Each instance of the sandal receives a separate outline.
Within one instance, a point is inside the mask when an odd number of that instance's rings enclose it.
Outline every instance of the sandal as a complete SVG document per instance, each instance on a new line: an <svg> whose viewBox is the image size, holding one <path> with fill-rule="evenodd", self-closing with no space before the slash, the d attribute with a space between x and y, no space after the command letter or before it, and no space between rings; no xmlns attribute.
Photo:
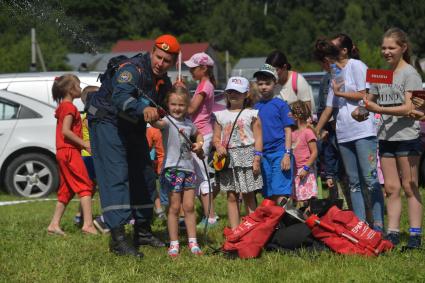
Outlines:
<svg viewBox="0 0 425 283"><path fill-rule="evenodd" d="M189 243L189 248L192 254L197 255L202 255L203 253L198 244L196 243Z"/></svg>
<svg viewBox="0 0 425 283"><path fill-rule="evenodd" d="M176 258L179 254L179 245L173 245L168 248L168 255L173 258Z"/></svg>
<svg viewBox="0 0 425 283"><path fill-rule="evenodd" d="M48 235L55 235L62 236L66 236L65 232L64 231L60 229L56 229L52 230L47 229Z"/></svg>

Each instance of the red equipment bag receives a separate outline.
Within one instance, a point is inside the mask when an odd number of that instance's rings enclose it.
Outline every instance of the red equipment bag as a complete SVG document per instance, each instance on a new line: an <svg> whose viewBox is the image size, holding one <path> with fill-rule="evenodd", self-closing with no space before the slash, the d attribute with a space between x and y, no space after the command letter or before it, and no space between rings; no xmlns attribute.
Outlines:
<svg viewBox="0 0 425 283"><path fill-rule="evenodd" d="M364 222L359 220L355 214L351 211L343 211L333 205L321 218L315 215L310 216L306 221L306 223L310 228L314 237L320 240L336 253L343 254L358 254L366 256L376 256L393 248L392 242L384 240L381 233L373 230Z"/></svg>
<svg viewBox="0 0 425 283"><path fill-rule="evenodd" d="M258 208L254 212L243 218L242 222L234 231L227 227L224 230L225 241L222 248L223 252L237 252L239 258L254 258L260 255L262 249L268 241L275 229L285 211L283 207L276 206L274 202L269 200L264 200Z"/></svg>

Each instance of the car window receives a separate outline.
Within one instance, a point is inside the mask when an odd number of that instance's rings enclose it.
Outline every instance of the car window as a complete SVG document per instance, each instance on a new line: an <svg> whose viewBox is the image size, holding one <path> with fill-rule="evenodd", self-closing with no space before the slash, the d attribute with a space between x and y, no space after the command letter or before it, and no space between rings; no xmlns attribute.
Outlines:
<svg viewBox="0 0 425 283"><path fill-rule="evenodd" d="M42 115L41 115L33 110L25 106L21 105L21 108L18 115L18 119L27 119L42 118Z"/></svg>
<svg viewBox="0 0 425 283"><path fill-rule="evenodd" d="M4 101L0 101L0 120L8 120L15 119L17 118L17 114L19 109L19 105L10 103Z"/></svg>

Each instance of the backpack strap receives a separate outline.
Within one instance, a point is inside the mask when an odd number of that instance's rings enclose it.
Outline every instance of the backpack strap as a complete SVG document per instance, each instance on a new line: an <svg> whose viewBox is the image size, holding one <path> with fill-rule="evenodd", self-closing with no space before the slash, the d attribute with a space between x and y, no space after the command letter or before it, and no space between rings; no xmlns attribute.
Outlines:
<svg viewBox="0 0 425 283"><path fill-rule="evenodd" d="M292 88L297 96L298 91L297 84L298 77L298 73L294 71L292 71Z"/></svg>

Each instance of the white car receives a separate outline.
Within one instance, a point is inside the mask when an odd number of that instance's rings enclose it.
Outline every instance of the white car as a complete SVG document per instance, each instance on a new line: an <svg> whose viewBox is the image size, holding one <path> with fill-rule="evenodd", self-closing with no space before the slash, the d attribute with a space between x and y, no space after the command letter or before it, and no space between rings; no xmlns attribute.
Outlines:
<svg viewBox="0 0 425 283"><path fill-rule="evenodd" d="M51 90L55 78L64 74L73 74L79 77L80 81L80 85L83 90L88 85L100 86L100 82L97 80L100 72L33 72L31 73L23 73L1 74L0 77L0 89L2 89L28 96L41 101L47 103L56 107L58 105L53 100ZM80 112L84 109L83 104L80 99L76 99L74 102Z"/></svg>
<svg viewBox="0 0 425 283"><path fill-rule="evenodd" d="M18 94L7 91L0 90L0 175L3 186L7 191L13 194L26 197L42 197L47 195L58 188L59 178L55 155L55 136L56 120L54 116L55 107L46 103Z"/></svg>

